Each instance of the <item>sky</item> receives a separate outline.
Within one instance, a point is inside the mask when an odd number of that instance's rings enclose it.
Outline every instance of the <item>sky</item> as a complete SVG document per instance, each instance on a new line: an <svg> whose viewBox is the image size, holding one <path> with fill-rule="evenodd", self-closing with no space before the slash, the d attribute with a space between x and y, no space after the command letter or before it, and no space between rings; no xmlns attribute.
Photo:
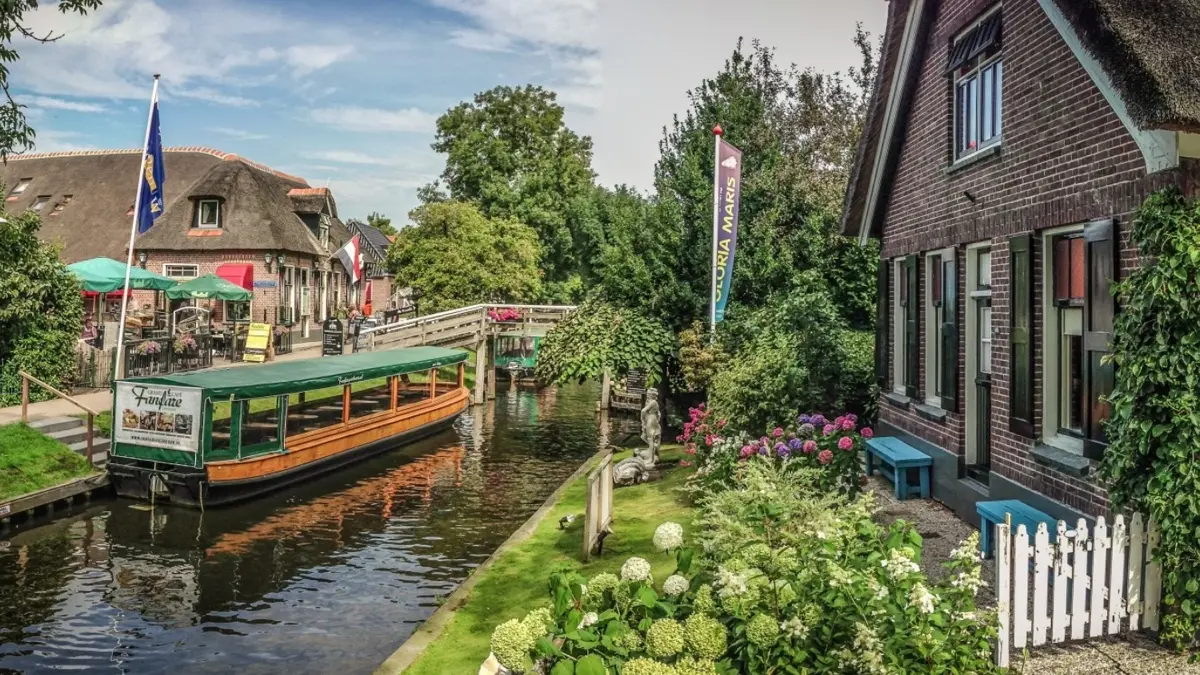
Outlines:
<svg viewBox="0 0 1200 675"><path fill-rule="evenodd" d="M831 72L858 64L851 40L857 21L878 37L886 17L886 0L741 0L737 3L708 0L109 0L88 16L64 15L48 2L26 17L34 33L63 36L49 45L16 38L20 61L12 66L11 89L37 131L37 152L85 149L138 148L143 142L153 73L161 73L160 108L163 143L168 146L199 145L235 153L332 189L343 219L381 212L402 224L417 202L416 190L439 176L445 160L431 149L437 116L478 92L500 85L538 84L558 92L569 127L594 139L593 167L603 185L627 184L649 191L663 127L688 109L687 91L719 70L741 36L776 48L779 61Z"/></svg>

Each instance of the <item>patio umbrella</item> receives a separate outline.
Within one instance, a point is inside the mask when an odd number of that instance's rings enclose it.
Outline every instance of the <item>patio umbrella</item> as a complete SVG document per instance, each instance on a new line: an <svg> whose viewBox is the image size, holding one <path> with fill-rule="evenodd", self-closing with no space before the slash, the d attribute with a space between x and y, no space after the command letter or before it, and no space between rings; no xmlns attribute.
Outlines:
<svg viewBox="0 0 1200 675"><path fill-rule="evenodd" d="M212 274L205 275L177 285L166 291L167 297L173 300L186 299L205 299L222 300L238 302L249 302L253 296L251 292Z"/></svg>
<svg viewBox="0 0 1200 675"><path fill-rule="evenodd" d="M100 257L82 261L68 265L68 269L80 279L85 291L106 293L123 289L127 265L110 258ZM154 290L166 290L176 285L175 281L169 278L135 266L130 271L130 285L131 289Z"/></svg>

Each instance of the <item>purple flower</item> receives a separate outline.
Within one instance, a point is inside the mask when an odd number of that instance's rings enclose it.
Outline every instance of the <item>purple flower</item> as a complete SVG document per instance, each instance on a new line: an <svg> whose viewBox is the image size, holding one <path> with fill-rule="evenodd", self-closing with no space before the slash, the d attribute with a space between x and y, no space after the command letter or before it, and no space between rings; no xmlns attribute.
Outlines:
<svg viewBox="0 0 1200 675"><path fill-rule="evenodd" d="M869 427L865 427L860 431L861 437L868 439L873 437L873 430Z"/></svg>
<svg viewBox="0 0 1200 675"><path fill-rule="evenodd" d="M787 446L782 443L778 443L775 447L776 453L779 457L784 458L789 456L790 452Z"/></svg>
<svg viewBox="0 0 1200 675"><path fill-rule="evenodd" d="M818 445L812 440L806 440L803 445L803 451L806 453L811 453L815 451Z"/></svg>
<svg viewBox="0 0 1200 675"><path fill-rule="evenodd" d="M823 429L823 435L827 436L831 435L836 430L834 424L826 424Z"/></svg>
<svg viewBox="0 0 1200 675"><path fill-rule="evenodd" d="M806 422L800 426L799 431L799 435L810 436L814 433L815 429L814 424Z"/></svg>
<svg viewBox="0 0 1200 675"><path fill-rule="evenodd" d="M806 414L801 414L798 419L798 424L806 424L811 422L811 417Z"/></svg>
<svg viewBox="0 0 1200 675"><path fill-rule="evenodd" d="M809 421L815 426L825 425L828 421L823 415L818 414L811 417Z"/></svg>
<svg viewBox="0 0 1200 675"><path fill-rule="evenodd" d="M855 414L850 413L845 416L846 418L847 419L851 421L856 423L858 418Z"/></svg>
<svg viewBox="0 0 1200 675"><path fill-rule="evenodd" d="M759 448L759 454L764 456L768 455L768 448L765 446L763 446Z"/></svg>
<svg viewBox="0 0 1200 675"><path fill-rule="evenodd" d="M838 446L841 450L848 451L852 449L853 445L853 440L849 437L842 437L838 442Z"/></svg>
<svg viewBox="0 0 1200 675"><path fill-rule="evenodd" d="M778 438L782 436L784 432L782 428L778 427L776 427L773 431L773 436L774 438Z"/></svg>
<svg viewBox="0 0 1200 675"><path fill-rule="evenodd" d="M789 441L788 445L791 450L796 451L801 450L804 444L800 439L793 439Z"/></svg>
<svg viewBox="0 0 1200 675"><path fill-rule="evenodd" d="M759 441L762 445L767 446L769 443L769 439L765 436L764 436L759 439Z"/></svg>

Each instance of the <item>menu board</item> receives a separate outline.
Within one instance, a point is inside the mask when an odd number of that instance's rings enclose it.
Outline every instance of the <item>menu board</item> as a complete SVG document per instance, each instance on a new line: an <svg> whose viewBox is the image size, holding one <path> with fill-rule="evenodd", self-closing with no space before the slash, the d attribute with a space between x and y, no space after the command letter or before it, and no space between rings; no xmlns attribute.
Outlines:
<svg viewBox="0 0 1200 675"><path fill-rule="evenodd" d="M261 323L249 323L245 348L242 359L247 362L256 362L260 363L265 361L266 356L273 329L271 324Z"/></svg>
<svg viewBox="0 0 1200 675"><path fill-rule="evenodd" d="M628 370L626 378L626 387L627 391L632 392L641 393L645 391L646 385L646 380L645 373L640 370Z"/></svg>
<svg viewBox="0 0 1200 675"><path fill-rule="evenodd" d="M202 390L197 388L142 384L134 382L117 382L116 387L116 399L114 427L115 442L190 452L197 452L202 405Z"/></svg>
<svg viewBox="0 0 1200 675"><path fill-rule="evenodd" d="M344 339L342 329L342 324L337 318L329 318L323 323L322 330L322 356L334 356L343 354L344 350Z"/></svg>

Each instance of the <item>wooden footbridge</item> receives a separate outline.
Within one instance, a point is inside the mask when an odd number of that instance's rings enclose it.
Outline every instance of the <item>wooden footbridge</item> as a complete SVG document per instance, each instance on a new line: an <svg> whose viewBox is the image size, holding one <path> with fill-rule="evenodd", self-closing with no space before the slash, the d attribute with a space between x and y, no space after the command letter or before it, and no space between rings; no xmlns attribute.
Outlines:
<svg viewBox="0 0 1200 675"><path fill-rule="evenodd" d="M476 375L473 401L477 404L495 396L495 375L493 350L490 346L495 338L503 336L541 337L574 310L576 306L540 305L506 305L480 304L421 317L404 319L365 330L357 337L356 350L378 350L427 345L470 348L476 352ZM516 310L520 317L510 320L498 321L493 316L505 309Z"/></svg>

